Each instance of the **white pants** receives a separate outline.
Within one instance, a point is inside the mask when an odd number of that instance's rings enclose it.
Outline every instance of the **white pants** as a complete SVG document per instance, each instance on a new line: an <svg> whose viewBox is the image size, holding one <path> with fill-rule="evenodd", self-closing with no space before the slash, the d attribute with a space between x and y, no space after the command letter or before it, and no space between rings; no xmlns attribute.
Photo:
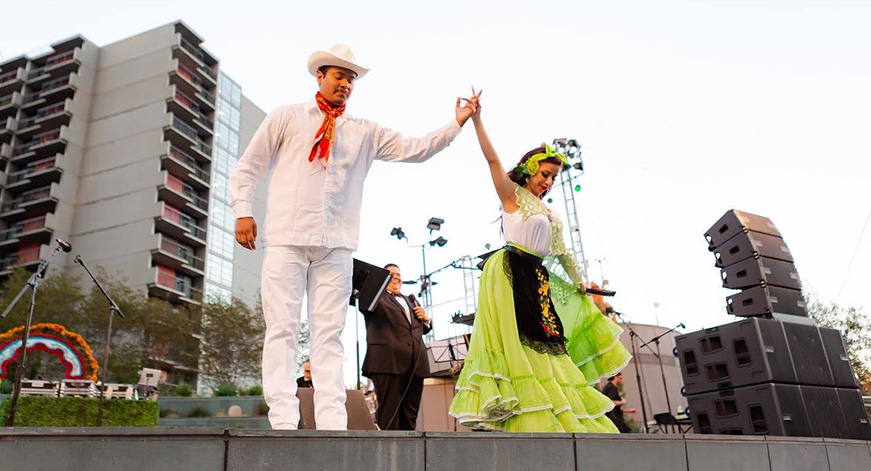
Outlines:
<svg viewBox="0 0 871 471"><path fill-rule="evenodd" d="M343 374L344 349L340 336L342 332L351 294L353 265L352 252L347 249L330 249L323 247L293 246L271 246L265 248L261 292L266 331L262 360L263 388L271 425L276 429L296 429L300 417L296 378L299 325L303 296L307 294L308 320L310 329L311 371L314 388L315 420L319 430L347 430L347 416L344 404L346 398Z"/></svg>

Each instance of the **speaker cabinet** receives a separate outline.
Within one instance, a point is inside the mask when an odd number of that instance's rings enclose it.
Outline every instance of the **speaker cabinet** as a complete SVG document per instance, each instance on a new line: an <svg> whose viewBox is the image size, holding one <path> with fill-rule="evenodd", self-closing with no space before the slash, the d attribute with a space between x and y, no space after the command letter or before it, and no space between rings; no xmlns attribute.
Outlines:
<svg viewBox="0 0 871 471"><path fill-rule="evenodd" d="M764 257L789 262L794 262L793 258L789 249L782 238L753 231L745 231L739 233L713 250L716 260L715 266L721 268L752 257Z"/></svg>
<svg viewBox="0 0 871 471"><path fill-rule="evenodd" d="M706 434L760 435L841 438L868 440L871 436L871 429L859 390L825 387L766 383L756 385L695 395L688 398L689 411L695 432Z"/></svg>
<svg viewBox="0 0 871 471"><path fill-rule="evenodd" d="M704 235L709 244L709 250L713 250L738 234L742 232L751 231L777 237L782 237L780 233L770 219L760 216L736 210L727 211Z"/></svg>
<svg viewBox="0 0 871 471"><path fill-rule="evenodd" d="M721 275L724 287L734 289L741 289L766 285L792 289L801 290L801 283L794 264L765 257L753 257L722 268Z"/></svg>
<svg viewBox="0 0 871 471"><path fill-rule="evenodd" d="M742 317L759 316L769 316L774 313L787 314L808 317L806 303L800 290L770 286L756 286L744 290L727 298L727 313Z"/></svg>
<svg viewBox="0 0 871 471"><path fill-rule="evenodd" d="M847 388L857 388L857 384L839 332L835 330L753 317L734 323L677 336L675 340L683 378L685 394L690 395L763 383L803 384Z"/></svg>

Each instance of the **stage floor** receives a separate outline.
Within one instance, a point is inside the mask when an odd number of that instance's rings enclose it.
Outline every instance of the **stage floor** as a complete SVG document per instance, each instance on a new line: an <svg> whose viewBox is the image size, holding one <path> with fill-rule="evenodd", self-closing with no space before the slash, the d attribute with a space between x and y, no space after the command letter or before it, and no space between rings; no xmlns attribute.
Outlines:
<svg viewBox="0 0 871 471"><path fill-rule="evenodd" d="M40 428L0 428L0 470L179 471L339 470L440 471L480 470L487 471L531 470L550 471L610 470L643 471L840 471L845 470L868 471L871 467L871 442L830 439L696 435L621 435L522 434L439 432L335 432L200 428L85 429Z"/></svg>

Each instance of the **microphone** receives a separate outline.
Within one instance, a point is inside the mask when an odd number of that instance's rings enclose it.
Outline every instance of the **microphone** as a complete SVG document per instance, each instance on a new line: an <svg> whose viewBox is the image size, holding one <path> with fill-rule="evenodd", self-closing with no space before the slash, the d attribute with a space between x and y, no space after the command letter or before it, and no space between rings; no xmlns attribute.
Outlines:
<svg viewBox="0 0 871 471"><path fill-rule="evenodd" d="M72 248L71 244L58 238L55 239L55 240L63 251L67 253L71 252Z"/></svg>
<svg viewBox="0 0 871 471"><path fill-rule="evenodd" d="M679 325L680 328L684 328L684 329L686 328L685 324L681 323Z"/></svg>
<svg viewBox="0 0 871 471"><path fill-rule="evenodd" d="M420 307L420 305L416 298L413 294L412 294L408 296L409 301L416 307Z"/></svg>

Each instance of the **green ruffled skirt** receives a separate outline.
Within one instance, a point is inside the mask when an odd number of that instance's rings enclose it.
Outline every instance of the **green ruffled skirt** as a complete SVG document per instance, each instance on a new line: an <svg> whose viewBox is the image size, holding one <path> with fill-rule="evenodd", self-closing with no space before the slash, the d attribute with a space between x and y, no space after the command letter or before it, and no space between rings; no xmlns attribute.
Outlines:
<svg viewBox="0 0 871 471"><path fill-rule="evenodd" d="M521 343L516 323L512 288L503 268L505 253L503 249L487 259L481 279L478 306L468 354L456 386L457 391L449 411L462 425L470 428L519 432L619 433L617 429L604 414L614 407L613 402L591 386L604 376L610 376L624 367L631 356L619 342L619 335L622 329L601 313L587 296L581 296L567 283L554 276L550 278L553 301L564 327L569 355L553 355L538 352Z"/></svg>

